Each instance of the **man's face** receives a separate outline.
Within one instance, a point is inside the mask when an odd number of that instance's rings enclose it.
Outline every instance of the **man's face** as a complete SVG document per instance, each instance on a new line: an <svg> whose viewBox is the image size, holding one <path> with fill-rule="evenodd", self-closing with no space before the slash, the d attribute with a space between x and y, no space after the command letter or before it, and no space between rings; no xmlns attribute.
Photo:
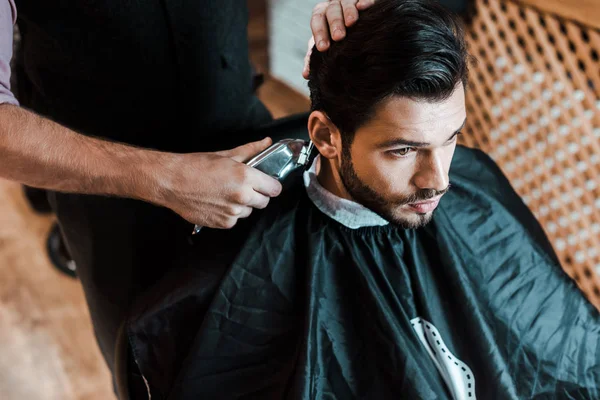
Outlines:
<svg viewBox="0 0 600 400"><path fill-rule="evenodd" d="M358 129L351 144L343 143L340 177L346 189L353 199L369 208L391 222L406 228L417 228L428 223L441 197L449 188L448 173L456 145L457 135L464 126L466 115L464 92L463 86L459 85L451 97L438 103L418 102L406 98L394 97L381 104L369 122Z"/></svg>

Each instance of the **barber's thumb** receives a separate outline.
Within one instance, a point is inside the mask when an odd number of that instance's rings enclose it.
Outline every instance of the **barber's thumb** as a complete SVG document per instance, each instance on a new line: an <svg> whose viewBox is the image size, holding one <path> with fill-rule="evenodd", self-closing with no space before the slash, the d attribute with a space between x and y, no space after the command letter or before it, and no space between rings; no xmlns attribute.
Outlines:
<svg viewBox="0 0 600 400"><path fill-rule="evenodd" d="M267 137L260 141L253 142L240 146L228 151L224 155L238 162L245 162L249 160L256 155L269 147L272 143L271 138Z"/></svg>

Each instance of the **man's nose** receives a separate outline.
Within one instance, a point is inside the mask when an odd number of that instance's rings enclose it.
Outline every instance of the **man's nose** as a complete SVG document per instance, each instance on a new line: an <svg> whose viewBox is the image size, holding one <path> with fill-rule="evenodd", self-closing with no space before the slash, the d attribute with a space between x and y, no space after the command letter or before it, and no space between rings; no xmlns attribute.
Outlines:
<svg viewBox="0 0 600 400"><path fill-rule="evenodd" d="M417 167L418 169L414 177L414 184L420 189L433 189L439 191L446 189L448 187L449 181L448 175L446 171L442 157L434 151L432 151L421 159Z"/></svg>

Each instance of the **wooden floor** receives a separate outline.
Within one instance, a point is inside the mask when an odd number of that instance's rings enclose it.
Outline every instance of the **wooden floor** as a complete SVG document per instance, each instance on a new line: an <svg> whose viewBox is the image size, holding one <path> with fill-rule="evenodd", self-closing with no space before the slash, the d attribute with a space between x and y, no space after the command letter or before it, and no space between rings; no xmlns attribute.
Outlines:
<svg viewBox="0 0 600 400"><path fill-rule="evenodd" d="M27 206L19 185L0 180L0 399L9 400L32 399L111 399L110 379L94 340L82 291L78 281L63 276L51 267L45 253L45 240L52 218L35 215Z"/></svg>
<svg viewBox="0 0 600 400"><path fill-rule="evenodd" d="M36 215L29 207L18 184L0 180L0 400L114 400L109 373L101 357L94 338L82 290L78 281L62 275L51 266L45 253L45 240L52 222L52 217ZM258 93L275 117L308 110L308 99L269 77ZM266 33L264 22L264 9L252 6L249 30L252 60L262 72L267 72Z"/></svg>

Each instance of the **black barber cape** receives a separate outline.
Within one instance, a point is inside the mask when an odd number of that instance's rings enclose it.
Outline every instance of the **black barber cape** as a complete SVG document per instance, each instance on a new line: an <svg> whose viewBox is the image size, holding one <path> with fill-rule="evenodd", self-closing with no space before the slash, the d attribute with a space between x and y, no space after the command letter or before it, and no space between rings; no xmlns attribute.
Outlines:
<svg viewBox="0 0 600 400"><path fill-rule="evenodd" d="M129 337L135 360L156 399L600 399L600 316L562 269L540 226L497 167L485 154L458 146L451 168L452 189L444 196L430 224L418 230L404 230L391 225L349 229L319 211L310 200L300 178L263 212L257 212L230 231L204 230L191 254L184 254L188 266L175 271L147 293L136 306L129 323Z"/></svg>

